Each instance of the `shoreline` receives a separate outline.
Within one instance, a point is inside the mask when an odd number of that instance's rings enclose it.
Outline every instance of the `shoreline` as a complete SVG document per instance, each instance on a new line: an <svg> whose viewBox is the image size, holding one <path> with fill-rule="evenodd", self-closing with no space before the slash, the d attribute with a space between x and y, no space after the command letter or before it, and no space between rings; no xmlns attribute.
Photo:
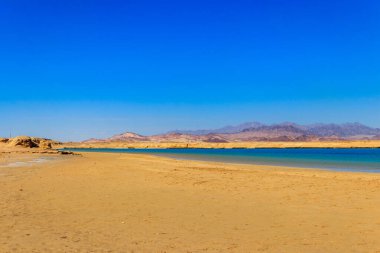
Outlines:
<svg viewBox="0 0 380 253"><path fill-rule="evenodd" d="M302 172L306 173L309 172L314 174L317 172L325 173L352 174L362 176L372 176L372 175L380 177L380 172L372 172L360 171L344 170L323 168L305 167L299 167L283 165L260 164L258 163L241 163L221 161L204 160L190 159L186 159L178 158L162 155L158 155L142 153L124 153L90 152L79 152L84 154L88 153L91 154L95 153L106 154L132 155L144 157L152 159L167 159L173 162L187 162L207 165L224 167L228 167L229 170L237 170L235 171L244 170L242 171L258 170L261 172L269 171L288 172Z"/></svg>
<svg viewBox="0 0 380 253"><path fill-rule="evenodd" d="M115 149L128 150L132 149L141 150L145 150L156 149L161 150L182 149L206 149L204 150L213 149L380 149L380 145L378 148L377 146L371 147L342 147L344 148L336 147L234 147L230 148L216 147L163 147L153 148L149 147L147 148L141 147L137 148L125 147L98 147L94 146L96 147L68 147L58 148L55 150L70 150L91 149Z"/></svg>
<svg viewBox="0 0 380 253"><path fill-rule="evenodd" d="M244 163L221 161L205 160L188 158L179 158L168 156L143 153L119 153L107 152L91 151L87 152L82 152L74 153L75 156L79 156L95 154L104 155L121 155L134 156L144 158L154 159L161 160L167 160L170 162L185 162L202 164L209 165L214 165L224 167L231 167L228 169L237 170L235 171L244 170L260 170L262 173L268 170L271 171L298 172L307 172L314 173L316 172L327 173L350 174L366 176L367 175L378 175L380 180L380 172L372 172L360 171L344 170L324 168L312 167L302 167L287 165L277 165L254 163ZM31 153L14 153L10 152L11 156L10 160L12 163L16 162L26 162L41 158L48 157L63 158L61 159L55 159L52 161L64 161L64 156L54 153L47 153L48 156L44 153L35 152ZM10 168L14 166L11 166L8 167L0 162L0 168ZM16 166L19 167L25 167L23 166ZM38 164L32 164L35 165L40 165Z"/></svg>
<svg viewBox="0 0 380 253"><path fill-rule="evenodd" d="M62 150L66 150L79 153L104 153L127 154L132 154L151 155L157 157L164 157L179 160L205 162L212 162L223 163L240 166L241 165L266 166L282 167L286 168L299 169L315 170L330 171L347 173L351 172L356 173L366 173L375 174L380 173L380 167L376 169L367 167L360 168L360 166L356 165L359 168L349 167L351 165L346 165L346 167L337 165L333 166L323 165L322 163L308 166L307 164L298 164L294 163L294 164L284 162L284 165L277 161L276 163L255 161L244 161L230 160L221 158L207 157L207 155L203 157L196 154L188 154L195 156L186 157L186 152L184 157L180 155L182 154L170 153L140 152L138 150L172 150L170 149L135 149L131 152L126 152L132 149L124 148L103 148L108 150L93 148L89 149L83 148L69 148ZM208 149L200 148L199 150L210 150ZM116 151L120 150L120 152Z"/></svg>
<svg viewBox="0 0 380 253"><path fill-rule="evenodd" d="M236 171L241 170L246 170L248 171L253 169L256 170L260 170L261 172L270 171L299 172L303 172L308 173L306 172L314 173L318 172L325 173L323 172L330 173L336 173L360 175L364 176L367 175L376 175L380 177L380 171L371 173L371 172L356 171L346 170L348 171L343 171L336 169L331 169L308 167L299 167L283 165L260 164L258 163L240 163L232 162L216 161L208 160L186 159L182 159L173 157L148 154L138 153L134 154L128 153L122 153L125 154L147 156L153 159L156 158L168 159L173 161L186 162L186 161L195 163L212 165L229 167L229 169L235 169Z"/></svg>
<svg viewBox="0 0 380 253"><path fill-rule="evenodd" d="M295 148L293 149L302 148L374 148L380 148L380 140L343 140L341 141L320 141L298 142L267 142L263 141L257 142L240 142L218 143L194 142L109 142L87 143L82 143L70 142L59 145L55 148L114 148L145 149L149 148L154 149L165 149L186 148L190 149L194 148L211 149L217 149L221 148L226 149L242 149L275 148Z"/></svg>

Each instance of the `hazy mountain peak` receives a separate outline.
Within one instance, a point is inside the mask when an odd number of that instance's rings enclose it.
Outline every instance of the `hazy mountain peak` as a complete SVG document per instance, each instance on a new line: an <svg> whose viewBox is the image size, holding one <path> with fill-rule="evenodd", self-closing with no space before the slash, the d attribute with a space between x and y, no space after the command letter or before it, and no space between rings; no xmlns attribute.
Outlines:
<svg viewBox="0 0 380 253"><path fill-rule="evenodd" d="M140 137L144 137L143 136L132 132L123 132L125 133L115 135L110 138L124 137L128 137L126 138L131 137L138 137L136 138Z"/></svg>
<svg viewBox="0 0 380 253"><path fill-rule="evenodd" d="M258 122L247 122L237 125L230 125L215 129L211 129L193 130L178 130L167 132L170 133L177 133L188 134L197 135L216 134L237 133L243 131L244 129L251 128L255 128L259 127L264 126L262 123Z"/></svg>

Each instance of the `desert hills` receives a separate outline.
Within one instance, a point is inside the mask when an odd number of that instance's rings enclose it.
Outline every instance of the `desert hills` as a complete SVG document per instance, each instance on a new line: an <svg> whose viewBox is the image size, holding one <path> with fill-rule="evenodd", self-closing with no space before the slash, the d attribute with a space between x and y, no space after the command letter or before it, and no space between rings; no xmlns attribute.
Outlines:
<svg viewBox="0 0 380 253"><path fill-rule="evenodd" d="M235 126L228 126L218 129L187 131L180 130L172 131L162 134L146 136L130 132L115 135L111 137L103 139L90 139L80 142L71 142L65 143L60 147L75 148L179 148L380 148L380 129L366 126L359 123L302 125L291 123L286 123L267 125L256 122L249 122Z"/></svg>
<svg viewBox="0 0 380 253"><path fill-rule="evenodd" d="M195 142L218 143L264 141L284 142L291 141L299 142L318 141L360 140L380 140L380 129L366 126L359 123L333 124L324 124L300 125L293 123L285 123L269 125L265 125L257 122L250 122L235 126L229 126L217 129L206 130L184 131L178 130L158 135L145 136L134 133L128 132L122 134L118 134L106 139L91 139L83 141L82 143L122 142L129 142L133 143L140 142Z"/></svg>
<svg viewBox="0 0 380 253"><path fill-rule="evenodd" d="M20 153L25 153L29 154L33 153L54 154L72 154L72 152L62 151L56 150L62 143L54 140L43 138L24 136L19 136L12 138L0 138L0 158L1 154Z"/></svg>
<svg viewBox="0 0 380 253"><path fill-rule="evenodd" d="M50 150L62 148L171 148L311 148L315 147L332 148L366 148L364 147L376 148L380 147L380 129L370 127L357 123L300 125L293 123L286 123L267 125L256 122L250 122L235 126L229 126L217 129L205 130L185 131L181 130L171 131L164 134L146 136L130 132L119 134L103 139L91 139L80 142L71 142L63 143L43 138L23 136L12 138L0 138L0 150L17 149Z"/></svg>

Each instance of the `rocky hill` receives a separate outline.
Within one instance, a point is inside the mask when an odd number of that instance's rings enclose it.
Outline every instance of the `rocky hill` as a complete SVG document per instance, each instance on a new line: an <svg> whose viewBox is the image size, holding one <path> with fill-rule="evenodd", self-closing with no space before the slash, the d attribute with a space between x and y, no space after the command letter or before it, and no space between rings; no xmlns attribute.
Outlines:
<svg viewBox="0 0 380 253"><path fill-rule="evenodd" d="M60 143L49 139L33 137L25 136L17 136L19 137L11 138L0 138L0 143L5 147L9 147L28 148L51 149L54 145L58 145L62 143Z"/></svg>

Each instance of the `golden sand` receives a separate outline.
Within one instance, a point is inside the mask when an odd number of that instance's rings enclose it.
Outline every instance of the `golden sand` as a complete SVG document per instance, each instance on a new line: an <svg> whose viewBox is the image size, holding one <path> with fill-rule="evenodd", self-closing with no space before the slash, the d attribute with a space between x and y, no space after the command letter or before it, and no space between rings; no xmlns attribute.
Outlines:
<svg viewBox="0 0 380 253"><path fill-rule="evenodd" d="M30 167L0 168L0 252L324 252L380 252L380 174L348 173L249 165L229 165L221 163L182 161L145 155L88 153L81 156L71 156L51 162Z"/></svg>

